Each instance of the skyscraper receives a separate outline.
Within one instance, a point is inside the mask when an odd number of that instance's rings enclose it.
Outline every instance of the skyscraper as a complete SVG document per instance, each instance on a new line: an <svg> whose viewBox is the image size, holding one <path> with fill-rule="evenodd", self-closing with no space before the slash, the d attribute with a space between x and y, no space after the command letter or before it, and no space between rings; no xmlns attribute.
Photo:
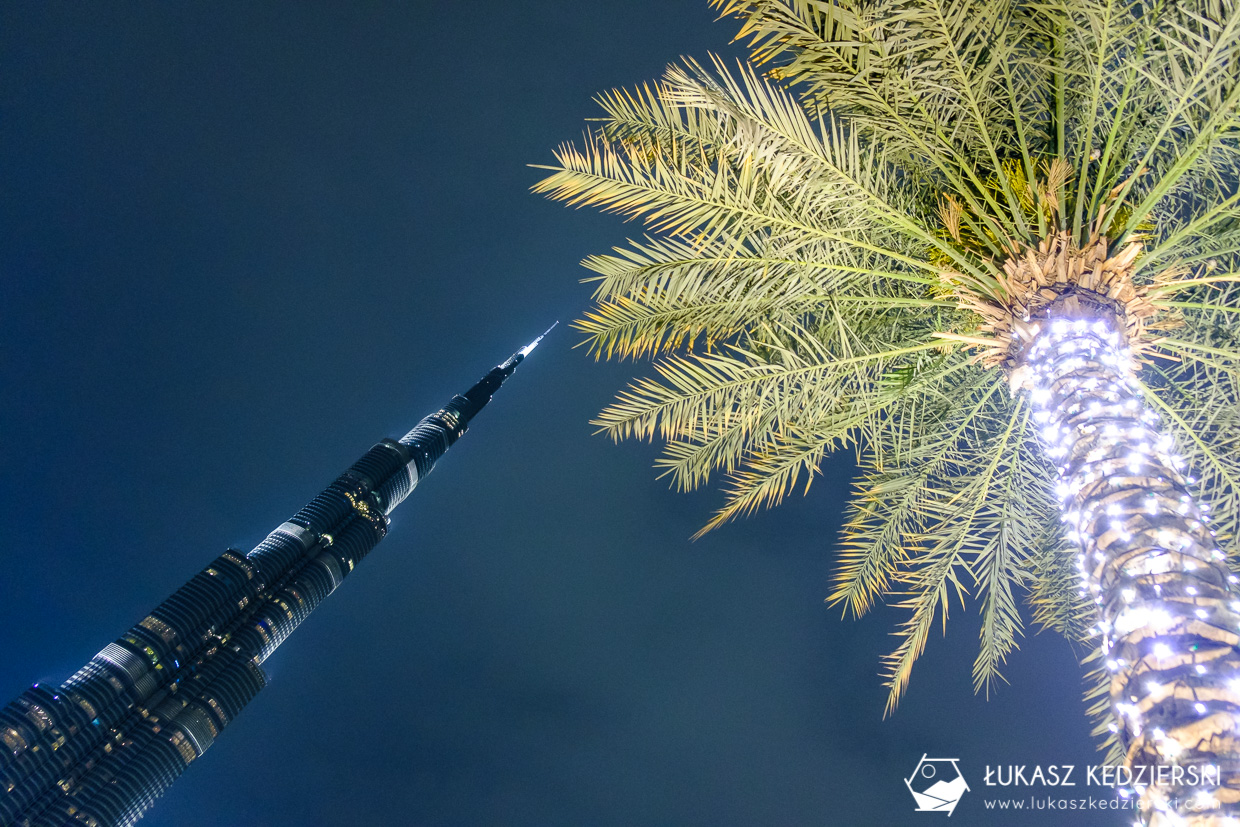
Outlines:
<svg viewBox="0 0 1240 827"><path fill-rule="evenodd" d="M385 535L390 515L460 436L495 392L542 339L541 335L399 439L380 441L289 520L281 524L250 552L227 550L60 686L34 685L0 711L0 827L118 827L135 823L191 762L199 758L267 682L261 665Z"/></svg>

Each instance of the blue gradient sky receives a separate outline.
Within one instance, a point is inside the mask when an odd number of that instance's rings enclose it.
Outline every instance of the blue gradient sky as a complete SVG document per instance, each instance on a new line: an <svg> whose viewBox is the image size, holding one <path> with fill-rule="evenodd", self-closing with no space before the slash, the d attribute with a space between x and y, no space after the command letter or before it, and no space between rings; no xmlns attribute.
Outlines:
<svg viewBox="0 0 1240 827"><path fill-rule="evenodd" d="M534 0L521 3L5 3L0 9L0 562L0 695L6 701L34 680L61 681L228 545L248 549L379 438L398 435L555 320L571 321L589 301L577 261L641 231L614 218L566 210L527 192L556 142L579 136L596 92L655 78L677 56L727 52L734 29L698 0L640 0L603 4ZM593 363L563 325L523 367L395 517L387 540L268 663L272 683L143 823L152 827L340 825L925 825L943 817L915 813L902 781L924 753L958 758L971 786L952 825L1122 824L1119 815L991 815L981 808L983 765L1094 762L1073 651L1052 634L1028 638L1007 671L1012 683L988 702L970 691L977 611L956 609L947 639L935 636L899 714L884 723L878 664L901 613L887 609L856 623L823 605L850 458L830 461L808 497L690 544L719 497L675 494L654 476L650 446L609 444L586 423L636 368Z"/></svg>

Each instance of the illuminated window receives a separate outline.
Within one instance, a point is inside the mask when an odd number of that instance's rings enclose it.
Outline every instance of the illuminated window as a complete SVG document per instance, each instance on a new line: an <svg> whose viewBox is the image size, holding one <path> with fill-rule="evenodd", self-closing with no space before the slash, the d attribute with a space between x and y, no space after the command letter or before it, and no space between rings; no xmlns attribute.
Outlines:
<svg viewBox="0 0 1240 827"><path fill-rule="evenodd" d="M229 719L228 715L227 715L215 699L209 697L206 700L210 707L215 711L222 721L226 723ZM213 736L218 734L213 722L212 721L210 724Z"/></svg>
<svg viewBox="0 0 1240 827"><path fill-rule="evenodd" d="M11 751L16 754L27 747L27 743L18 731L10 727L0 730L0 737Z"/></svg>
<svg viewBox="0 0 1240 827"><path fill-rule="evenodd" d="M176 731L170 740L187 764L193 761L197 756L197 754L182 732Z"/></svg>
<svg viewBox="0 0 1240 827"><path fill-rule="evenodd" d="M301 594L294 588L290 586L285 591L293 597L300 608L305 608L305 603Z"/></svg>
<svg viewBox="0 0 1240 827"><path fill-rule="evenodd" d="M36 704L30 704L28 708L26 717L41 731L42 731L53 725L53 720L43 708Z"/></svg>
<svg viewBox="0 0 1240 827"><path fill-rule="evenodd" d="M89 717L93 718L97 717L97 713L93 706L84 698L74 696L78 705L86 712Z"/></svg>
<svg viewBox="0 0 1240 827"><path fill-rule="evenodd" d="M157 618L152 616L148 616L139 623L139 625L157 634L166 642L172 642L176 636L176 632L167 624Z"/></svg>

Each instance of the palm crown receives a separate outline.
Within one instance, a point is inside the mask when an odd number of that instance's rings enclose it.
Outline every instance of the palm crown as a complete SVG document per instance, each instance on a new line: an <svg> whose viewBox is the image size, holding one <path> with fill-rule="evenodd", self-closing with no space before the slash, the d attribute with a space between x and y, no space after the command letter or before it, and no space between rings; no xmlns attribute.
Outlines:
<svg viewBox="0 0 1240 827"><path fill-rule="evenodd" d="M1240 240L1236 137L1240 63L1240 7L1229 1L1154 2L954 0L713 0L724 13L740 17L756 63L774 68L674 65L659 84L601 95L603 117L580 145L563 145L539 190L557 199L643 218L653 234L584 264L596 274L596 305L579 324L600 358L656 358L655 376L635 381L597 420L612 437L660 438L666 445L658 464L684 489L726 474L727 502L703 530L775 502L812 475L827 452L854 448L861 464L831 598L860 615L884 594L897 593L911 613L886 664L893 706L934 624L954 594L975 593L984 616L974 678L979 689L994 679L1022 628L1017 595L1028 593L1038 622L1080 639L1097 632L1055 495L1056 468L1043 449L1029 395L1020 392L1026 347L1042 311L1076 290L1109 302L1140 365L1141 392L1195 475L1195 492L1214 505L1215 527L1228 553L1240 510L1239 275L1233 269Z"/></svg>

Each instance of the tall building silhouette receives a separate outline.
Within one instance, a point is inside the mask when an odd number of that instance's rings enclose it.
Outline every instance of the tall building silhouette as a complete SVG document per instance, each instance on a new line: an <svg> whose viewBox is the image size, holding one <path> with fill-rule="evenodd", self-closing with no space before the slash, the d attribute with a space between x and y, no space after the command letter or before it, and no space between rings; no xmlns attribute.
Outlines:
<svg viewBox="0 0 1240 827"><path fill-rule="evenodd" d="M469 423L541 339L541 335L399 439L380 441L289 520L281 524L250 552L227 550L60 686L35 684L0 711L0 824L4 827L118 827L135 823L192 762L199 758L267 682L262 664L385 536L390 515L465 431Z"/></svg>

